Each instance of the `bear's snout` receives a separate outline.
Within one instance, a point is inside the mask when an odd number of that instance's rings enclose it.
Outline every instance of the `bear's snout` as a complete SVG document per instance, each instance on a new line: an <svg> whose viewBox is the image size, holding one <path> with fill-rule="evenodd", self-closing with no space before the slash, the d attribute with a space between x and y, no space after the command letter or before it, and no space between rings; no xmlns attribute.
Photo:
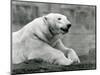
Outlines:
<svg viewBox="0 0 100 75"><path fill-rule="evenodd" d="M65 28L59 28L64 32L68 32L68 28L67 27Z"/></svg>
<svg viewBox="0 0 100 75"><path fill-rule="evenodd" d="M71 26L71 24L67 24L66 27L61 27L60 29L66 33L67 31L68 33L68 31Z"/></svg>
<svg viewBox="0 0 100 75"><path fill-rule="evenodd" d="M71 26L71 24L67 24L67 25L68 30Z"/></svg>

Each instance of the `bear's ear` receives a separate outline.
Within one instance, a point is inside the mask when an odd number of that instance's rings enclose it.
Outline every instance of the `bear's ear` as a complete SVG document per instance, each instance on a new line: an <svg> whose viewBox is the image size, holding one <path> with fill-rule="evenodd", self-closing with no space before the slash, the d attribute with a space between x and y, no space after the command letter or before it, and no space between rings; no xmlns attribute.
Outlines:
<svg viewBox="0 0 100 75"><path fill-rule="evenodd" d="M43 16L43 20L45 24L46 23L47 25L48 21L48 18L45 16Z"/></svg>
<svg viewBox="0 0 100 75"><path fill-rule="evenodd" d="M44 16L44 19L47 20L47 18L48 17Z"/></svg>

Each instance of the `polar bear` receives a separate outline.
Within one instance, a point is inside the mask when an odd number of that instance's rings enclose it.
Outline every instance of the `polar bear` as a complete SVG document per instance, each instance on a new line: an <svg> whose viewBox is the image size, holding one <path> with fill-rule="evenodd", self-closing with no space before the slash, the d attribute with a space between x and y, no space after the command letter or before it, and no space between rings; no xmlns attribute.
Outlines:
<svg viewBox="0 0 100 75"><path fill-rule="evenodd" d="M70 65L74 63L74 62L79 63L80 63L80 61L77 54L76 53L73 49L65 47L62 42L61 39L66 33L68 33L69 28L71 27L71 23L70 22L67 18L67 17L61 14L55 13L51 13L46 15L35 19L23 27L23 28L16 32L13 32L12 37L12 63L14 64L18 64L25 61L33 59L41 59L47 62L60 65Z"/></svg>

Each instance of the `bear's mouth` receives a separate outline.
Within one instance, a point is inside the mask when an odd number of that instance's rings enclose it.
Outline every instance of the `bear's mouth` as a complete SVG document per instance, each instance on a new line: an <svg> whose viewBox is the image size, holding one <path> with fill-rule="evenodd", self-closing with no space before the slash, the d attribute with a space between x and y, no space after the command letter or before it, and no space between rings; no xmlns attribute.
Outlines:
<svg viewBox="0 0 100 75"><path fill-rule="evenodd" d="M62 32L63 30L63 33L67 33L69 30L69 28L61 28L60 28Z"/></svg>
<svg viewBox="0 0 100 75"><path fill-rule="evenodd" d="M64 32L62 33L67 33L69 30L71 26L71 24L68 24L67 27L61 27L60 30Z"/></svg>

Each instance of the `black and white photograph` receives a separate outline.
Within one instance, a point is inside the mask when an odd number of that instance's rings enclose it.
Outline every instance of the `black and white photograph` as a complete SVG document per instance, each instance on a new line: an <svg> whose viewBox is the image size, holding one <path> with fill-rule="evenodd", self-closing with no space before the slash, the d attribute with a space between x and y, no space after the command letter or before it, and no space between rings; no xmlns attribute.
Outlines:
<svg viewBox="0 0 100 75"><path fill-rule="evenodd" d="M90 70L96 70L96 6L94 5L87 5L63 3L56 3L44 2L28 1L12 0L11 3L11 74L15 75L18 74L27 74L42 73L61 72L73 71Z"/></svg>

